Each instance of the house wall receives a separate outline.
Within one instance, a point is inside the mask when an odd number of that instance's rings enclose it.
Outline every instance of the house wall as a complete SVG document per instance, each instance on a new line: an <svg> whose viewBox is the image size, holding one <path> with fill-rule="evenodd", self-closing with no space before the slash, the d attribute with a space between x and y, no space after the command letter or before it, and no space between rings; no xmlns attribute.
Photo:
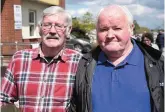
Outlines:
<svg viewBox="0 0 165 112"><path fill-rule="evenodd" d="M21 0L3 0L3 8L1 12L1 40L2 44L4 42L9 42L22 41L21 36L22 30L15 30L14 27L14 12L13 5L16 4L14 5L19 5L21 4ZM14 51L15 51L15 46L9 45L11 46L3 46L1 47L1 51L2 55L4 53L10 53Z"/></svg>
<svg viewBox="0 0 165 112"><path fill-rule="evenodd" d="M36 27L37 25L37 24L41 17L42 11L46 8L50 6L45 4L40 4L37 2L30 1L24 0L22 2L22 19L23 17L22 26L23 24L22 31L22 38L25 39L29 39L38 38L40 37L36 28L34 35L35 36L30 36L29 25L29 11L32 10L36 12Z"/></svg>

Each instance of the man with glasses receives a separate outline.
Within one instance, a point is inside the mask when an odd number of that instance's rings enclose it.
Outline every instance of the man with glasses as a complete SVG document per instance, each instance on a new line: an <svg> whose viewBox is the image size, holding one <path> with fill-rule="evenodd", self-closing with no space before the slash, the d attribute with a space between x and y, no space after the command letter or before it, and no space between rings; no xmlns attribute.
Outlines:
<svg viewBox="0 0 165 112"><path fill-rule="evenodd" d="M68 105L72 92L72 88L75 78L75 74L77 67L79 61L82 55L78 52L70 49L65 48L66 39L70 34L72 27L72 18L65 10L60 7L56 6L51 6L43 11L42 19L39 24L39 32L42 38L42 42L40 44L39 48L22 50L18 51L14 54L10 63L6 71L5 75L2 79L1 94L0 93L1 106L8 104L12 104L19 100L19 110L22 112L64 112Z"/></svg>

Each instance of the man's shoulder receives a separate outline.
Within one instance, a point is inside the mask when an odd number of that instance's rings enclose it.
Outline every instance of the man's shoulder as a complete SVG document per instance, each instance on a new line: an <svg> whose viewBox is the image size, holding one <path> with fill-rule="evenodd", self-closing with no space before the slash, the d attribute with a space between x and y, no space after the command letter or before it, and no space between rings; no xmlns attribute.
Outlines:
<svg viewBox="0 0 165 112"><path fill-rule="evenodd" d="M13 57L17 58L20 57L24 56L28 56L35 52L36 52L37 49L22 49L24 50L20 50L14 53Z"/></svg>
<svg viewBox="0 0 165 112"><path fill-rule="evenodd" d="M149 56L153 58L154 59L159 60L161 56L161 52L159 50L155 49L152 47L145 44L141 42L136 41L136 43L145 56Z"/></svg>
<svg viewBox="0 0 165 112"><path fill-rule="evenodd" d="M67 48L66 47L63 53L65 55L63 56L72 57L73 60L78 61L81 59L83 54L75 50Z"/></svg>
<svg viewBox="0 0 165 112"><path fill-rule="evenodd" d="M65 54L72 55L78 55L82 56L82 53L81 53L77 51L72 49L66 48L65 50Z"/></svg>
<svg viewBox="0 0 165 112"><path fill-rule="evenodd" d="M98 46L96 47L89 52L84 54L83 55L81 59L80 64L87 63L87 62L91 63L93 61L91 60L97 61L98 59L98 57L101 51L102 51L100 47Z"/></svg>

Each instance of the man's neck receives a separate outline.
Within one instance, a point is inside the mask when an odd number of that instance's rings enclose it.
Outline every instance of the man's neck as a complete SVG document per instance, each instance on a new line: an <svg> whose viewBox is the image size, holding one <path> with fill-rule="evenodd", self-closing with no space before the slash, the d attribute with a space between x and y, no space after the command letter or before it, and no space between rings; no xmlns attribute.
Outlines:
<svg viewBox="0 0 165 112"><path fill-rule="evenodd" d="M108 60L109 60L116 66L120 63L129 55L133 48L133 44L130 44L127 48L126 50L120 51L115 52L107 53L106 54L108 58Z"/></svg>
<svg viewBox="0 0 165 112"><path fill-rule="evenodd" d="M49 47L42 45L41 48L43 55L47 57L53 57L57 56L62 49L64 47Z"/></svg>

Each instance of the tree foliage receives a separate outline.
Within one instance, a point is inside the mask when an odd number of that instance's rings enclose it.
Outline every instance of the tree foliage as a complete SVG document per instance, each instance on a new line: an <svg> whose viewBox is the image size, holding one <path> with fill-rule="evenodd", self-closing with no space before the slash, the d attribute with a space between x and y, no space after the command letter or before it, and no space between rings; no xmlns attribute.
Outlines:
<svg viewBox="0 0 165 112"><path fill-rule="evenodd" d="M95 29L95 25L93 19L93 15L90 13L89 12L85 13L82 17L78 18L73 18L72 20L73 24L72 33L73 34L78 38L88 38L86 34L90 32L91 30Z"/></svg>
<svg viewBox="0 0 165 112"><path fill-rule="evenodd" d="M136 20L134 20L134 34L137 34L146 32L150 32L150 29L146 27L143 27L138 24Z"/></svg>
<svg viewBox="0 0 165 112"><path fill-rule="evenodd" d="M138 31L137 29L137 33L139 33L150 32L150 31L151 30L146 27L142 27L142 25Z"/></svg>
<svg viewBox="0 0 165 112"><path fill-rule="evenodd" d="M136 20L133 21L134 25L134 34L138 33L137 32L140 28L140 27Z"/></svg>

